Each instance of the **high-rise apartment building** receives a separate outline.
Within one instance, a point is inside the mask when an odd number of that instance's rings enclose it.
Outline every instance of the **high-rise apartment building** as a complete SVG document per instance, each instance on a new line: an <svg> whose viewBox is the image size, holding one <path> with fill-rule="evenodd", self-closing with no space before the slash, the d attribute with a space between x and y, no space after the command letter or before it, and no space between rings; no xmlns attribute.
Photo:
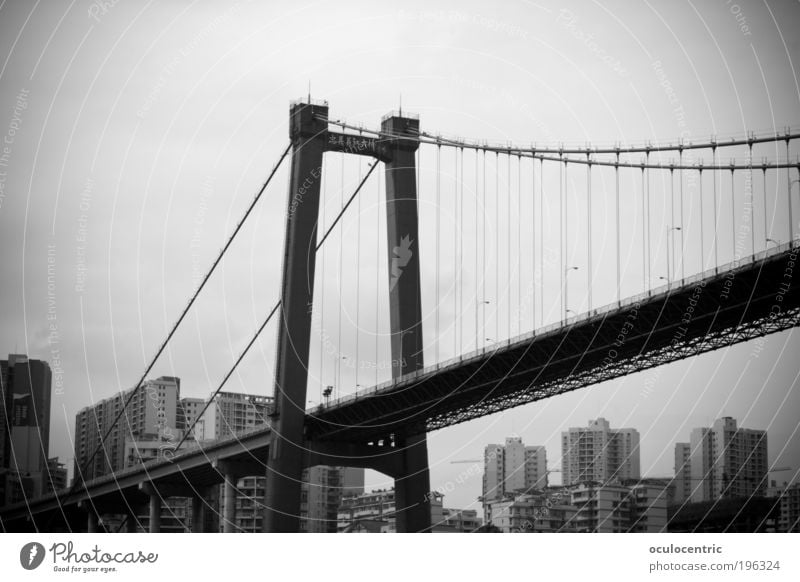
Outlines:
<svg viewBox="0 0 800 582"><path fill-rule="evenodd" d="M674 488L673 493L673 503L680 504L687 502L691 496L692 488L691 478L690 453L691 448L689 443L676 443L674 454L674 475L673 484Z"/></svg>
<svg viewBox="0 0 800 582"><path fill-rule="evenodd" d="M178 427L177 411L180 394L180 379L173 377L161 377L155 380L147 380L134 395L118 422L114 423L134 389L125 391L80 410L76 416L75 443L75 479L87 481L136 463L136 459L131 460L126 457L126 444L131 442L159 440L178 443L182 433ZM108 437L100 450L87 466L88 460L108 432Z"/></svg>
<svg viewBox="0 0 800 582"><path fill-rule="evenodd" d="M768 488L767 496L773 501L773 504L777 503L777 511L775 531L787 533L800 533L800 482L795 482L792 486L785 483L781 486Z"/></svg>
<svg viewBox="0 0 800 582"><path fill-rule="evenodd" d="M562 433L562 481L565 486L585 482L608 483L624 480L639 479L640 472L639 432L633 428L611 429L607 420L603 418L589 421L588 427L572 428Z"/></svg>
<svg viewBox="0 0 800 582"><path fill-rule="evenodd" d="M178 428L185 432L190 430L190 428L200 426L199 418L207 401L201 398L185 397L179 400L178 407L178 418L177 420ZM196 429L192 429L192 434L189 435L189 439L200 440L195 438ZM196 420L199 423L195 424Z"/></svg>
<svg viewBox="0 0 800 582"><path fill-rule="evenodd" d="M52 493L67 488L67 469L64 463L59 462L58 457L48 459L45 480L45 488L44 493Z"/></svg>
<svg viewBox="0 0 800 582"><path fill-rule="evenodd" d="M195 427L195 438L200 441L219 440L267 424L273 401L272 397L226 392L221 392L212 397L213 401L205 411ZM203 407L187 400L185 412L187 420L193 414L198 414Z"/></svg>
<svg viewBox="0 0 800 582"><path fill-rule="evenodd" d="M46 471L48 462L51 388L51 370L46 362L29 358L25 355L13 354L0 362L0 474L2 495L0 504L12 503L23 499L41 495L47 489Z"/></svg>
<svg viewBox="0 0 800 582"><path fill-rule="evenodd" d="M335 533L337 529L339 508L343 497L359 495L364 492L364 469L358 468L323 466L315 466L304 470L301 494L301 514L300 531L322 533L326 532Z"/></svg>
<svg viewBox="0 0 800 582"><path fill-rule="evenodd" d="M667 491L664 483L643 481L608 484L589 482L584 482L572 488L570 504L577 510L572 520L577 532L609 533L632 532L664 532L667 528Z"/></svg>
<svg viewBox="0 0 800 582"><path fill-rule="evenodd" d="M485 506L490 500L501 499L508 493L525 491L534 489L541 490L548 486L548 478L546 458L546 450L544 446L525 446L520 437L510 437L505 440L505 445L491 444L485 447L484 458L483 493L482 498Z"/></svg>
<svg viewBox="0 0 800 582"><path fill-rule="evenodd" d="M684 498L692 502L710 501L728 497L741 497L762 496L766 493L768 460L767 455L767 435L765 431L738 428L736 420L730 417L724 417L715 421L712 427L696 428L692 430L689 443L677 443L676 448L676 499L679 490L684 492ZM678 465L679 453L683 464Z"/></svg>

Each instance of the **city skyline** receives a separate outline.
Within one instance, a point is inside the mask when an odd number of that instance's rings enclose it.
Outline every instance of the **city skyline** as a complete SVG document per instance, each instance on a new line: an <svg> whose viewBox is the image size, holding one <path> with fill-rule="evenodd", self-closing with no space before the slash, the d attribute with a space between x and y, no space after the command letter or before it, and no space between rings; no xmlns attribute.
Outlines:
<svg viewBox="0 0 800 582"><path fill-rule="evenodd" d="M240 3L223 9L204 2L154 7L147 14L120 2L96 19L52 6L3 8L1 43L8 57L0 72L0 133L11 141L0 155L0 243L5 251L0 288L0 354L20 353L49 362L53 371L50 452L71 467L76 413L133 386L285 145L292 99L328 99L331 117L374 128L392 108L419 115L422 131L505 143L594 144L721 140L750 131L779 132L799 124L794 70L800 33L792 26L796 6L753 7L747 14L747 32L726 5L687 8L638 6L621 9L548 3L502 9L472 1L436 11L419 1L400 8L356 4L340 8L301 3L293 13ZM686 441L691 430L727 416L769 434L768 463L795 468L786 480L797 481L800 456L798 369L793 354L800 353L800 336L795 329L637 373L428 434L431 489L464 481L449 499L454 507L478 508L482 480L451 461L481 457L484 446L513 434L549 450L551 464L559 461L561 431L599 417L641 431L641 475L672 476L676 443ZM456 255L439 255L432 233L438 161L432 145L419 154L419 190L425 234L421 253L425 314L426 364L542 326L586 309L592 292L594 307L614 302L613 257L602 262L591 293L587 289L586 241L576 233L567 253L569 291L561 300L560 268L546 263L560 251L554 237L544 239L541 292L526 294L534 269L526 265L506 301L503 280L514 270L510 259L497 262L498 271L458 287L486 322L456 316ZM316 277L326 299L315 310L309 361L308 408L322 403L327 385L340 397L389 379L392 367L384 296L391 283L383 245L385 222L378 221L384 177L379 170L322 252ZM204 293L148 377L181 377L183 397L208 398L279 295L288 172L282 168ZM277 332L272 322L224 390L273 397ZM326 153L322 223L328 226L367 168L365 160ZM678 264L664 243L679 232L674 225L657 233L647 288L675 276L675 264L696 271L704 240L689 240ZM760 225L754 251L787 241L786 172L767 177L766 189L775 193L769 227ZM448 197L462 184L470 196L472 175L461 181L450 150L442 155L443 235L453 236L455 208ZM622 296L640 293L638 222L623 231ZM521 228L496 208L498 232L539 232L555 220L557 200L548 197L547 216ZM613 219L597 214L594 259L611 248ZM373 278L378 274L375 291L352 292L341 285ZM368 470L367 486L386 489L392 480ZM724 263L737 248L726 232L719 249ZM584 194L584 173L572 172L572 192ZM556 192L555 174L548 175L539 194ZM653 177L654 195L669 191L665 180ZM768 152L775 160L785 157L782 142ZM171 23L157 35L151 21ZM507 180L501 165L489 177ZM623 183L631 187L639 176L624 175ZM606 183L598 191L612 199ZM572 217L586 218L575 205Z"/></svg>
<svg viewBox="0 0 800 582"><path fill-rule="evenodd" d="M767 432L739 426L735 418L717 418L711 428L692 428L690 443L675 442L675 476L661 479L640 475L639 434L635 428L614 428L601 416L580 427L566 427L561 434L562 485L549 485L545 446L525 444L519 436L506 437L504 445L487 444L484 449L482 506L485 525L506 532L543 531L666 531L672 517L681 516L694 505L712 502L711 508L725 507L725 498L772 501L770 522L761 508L745 512L759 529L769 523L792 531L797 527L796 502L798 487L771 478L766 460ZM100 455L92 466L93 478L157 458L197 421L194 429L204 436L211 421L213 437L186 446L202 447L268 423L270 400L247 394L221 393L209 396L204 414L202 400L180 397L180 378L163 377L148 381L131 409L130 418L109 438L110 456ZM304 472L301 531L396 531L394 489L364 489L364 469L316 466ZM181 497L161 501L160 527L182 532L212 522L223 531L260 531L266 481L263 476L253 475L235 479L236 508L230 517L221 487L202 494L215 516L199 504ZM17 392L47 403L53 385L48 364L13 353L3 364L4 411L10 396L17 407ZM66 470L43 447L35 467L11 467L13 474L3 473L5 494L33 498L67 485ZM85 455L99 445L86 428L90 415L109 421L130 390L81 410L75 420ZM442 497L455 489L431 489L431 520L435 531L466 531L452 528L453 520L475 509L442 510ZM3 448L15 451L13 459L20 463L19 446L30 450L33 439L41 444L41 419L35 422L36 438L4 432ZM360 509L360 499L377 499L391 491L390 508ZM23 485L25 493L11 491L15 482L5 478L24 471L39 482ZM134 514L120 507L126 518L100 522L107 531L121 531ZM125 531L148 531L152 510L150 516L138 514ZM27 421L25 410L14 412L14 422ZM47 409L36 414L50 418ZM780 467L777 471L791 471L792 467ZM32 366L38 371L25 373Z"/></svg>
<svg viewBox="0 0 800 582"><path fill-rule="evenodd" d="M623 480L658 478L680 478L679 465L693 457L703 439L721 423L732 422L733 430L737 430L736 418L722 417L714 421L714 429L692 428L692 445L675 441L675 461L673 474L641 474L639 433L636 428L612 430L607 419L598 417L588 421L588 427L565 427L561 433L561 455L551 466L561 466L559 470L550 469L547 463L547 448L541 444L525 445L518 434L505 437L505 445L484 444L484 486L478 501L485 497L487 488L493 492L492 497L502 498L506 491L547 488L551 473L561 473L561 486L584 482L608 483ZM186 446L194 446L231 436L260 424L267 425L269 397L254 401L255 395L224 392L210 394L207 399L180 396L180 377L162 377L145 381L130 415L142 419L141 427L118 428L117 433L131 431L155 442L161 452L165 443L175 445L189 429L201 436L199 444L192 435ZM573 448L577 451L583 435L600 435L596 444L592 436L591 466L577 460L569 462ZM99 406L110 405L130 395L130 389L80 410L76 416L76 426L87 425L87 414ZM111 462L119 456L118 470L128 466L123 450L127 450L129 441L110 436L108 442L116 443ZM740 428L738 434L753 434L761 447L766 451L766 431ZM498 477L487 486L486 467L490 460L497 465ZM80 455L82 466L99 441L82 445L86 450ZM797 472L793 467L780 467L781 472L790 471L789 481L771 480L788 484L794 483ZM768 476L775 463L767 463L764 456L759 461ZM10 354L11 361L28 362L27 355ZM713 498L695 491L697 498L684 501L702 501ZM566 469L575 473L571 483L565 483ZM94 466L102 466L104 460L101 454L94 459ZM202 415L197 415L209 401L217 404L208 407ZM598 454L610 459L596 465ZM254 414L245 414L242 407L253 408ZM209 421L216 427L210 430L203 425ZM443 486L437 485L430 490L443 492ZM107 467L95 476L100 476L112 470ZM75 471L69 471L69 482L75 477ZM723 453L730 447L724 443L720 446ZM686 460L679 463L679 449ZM687 482L699 480L687 475ZM220 406L225 406L225 412L217 412ZM151 399L158 389L158 400ZM694 467L694 474L705 473ZM164 389L173 391L162 395ZM513 457L505 461L507 453ZM615 445L617 437L623 440ZM187 405L195 412L191 415ZM112 408L111 412L116 413L118 408ZM373 490L383 490L377 485ZM148 407L152 400L153 410Z"/></svg>

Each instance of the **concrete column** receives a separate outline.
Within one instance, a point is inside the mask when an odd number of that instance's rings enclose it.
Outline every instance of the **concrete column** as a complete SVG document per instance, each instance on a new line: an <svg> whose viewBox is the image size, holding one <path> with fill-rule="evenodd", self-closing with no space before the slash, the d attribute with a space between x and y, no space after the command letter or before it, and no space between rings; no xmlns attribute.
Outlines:
<svg viewBox="0 0 800 582"><path fill-rule="evenodd" d="M397 444L403 448L398 452L401 469L395 482L396 506L397 511L396 524L397 532L428 532L431 525L430 486L426 433L403 437Z"/></svg>
<svg viewBox="0 0 800 582"><path fill-rule="evenodd" d="M149 533L160 533L161 527L160 521L161 513L161 497L156 490L150 493L149 504Z"/></svg>
<svg viewBox="0 0 800 582"><path fill-rule="evenodd" d="M303 468L303 447L308 356L310 346L312 309L319 207L320 182L327 129L328 109L326 105L299 103L292 106L290 112L290 136L293 146L283 263L283 284L278 332L274 395L276 408L272 420L273 439L267 466L267 485L265 497L265 530L269 532L295 532L299 530L300 484Z"/></svg>
<svg viewBox="0 0 800 582"><path fill-rule="evenodd" d="M191 529L192 533L204 533L204 528L205 506L204 499L199 495L194 495L192 498L192 522Z"/></svg>
<svg viewBox="0 0 800 582"><path fill-rule="evenodd" d="M98 516L96 512L89 508L87 515L87 533L98 533Z"/></svg>
<svg viewBox="0 0 800 582"><path fill-rule="evenodd" d="M235 517L236 495L236 489L235 487L236 479L231 471L226 471L224 477L223 500L223 533L233 533L235 530Z"/></svg>
<svg viewBox="0 0 800 582"><path fill-rule="evenodd" d="M130 509L127 513L127 517L125 525L125 533L137 533L138 527L137 516L136 511Z"/></svg>
<svg viewBox="0 0 800 582"><path fill-rule="evenodd" d="M392 373L394 378L424 368L421 305L419 241L415 153L418 148L419 120L391 115L382 121L382 130L394 135L404 136L394 140L388 145L391 161L386 163L386 190L391 339ZM398 475L395 483L397 514L397 528L399 532L421 532L430 529L430 486L426 434L398 435L396 442L398 448Z"/></svg>

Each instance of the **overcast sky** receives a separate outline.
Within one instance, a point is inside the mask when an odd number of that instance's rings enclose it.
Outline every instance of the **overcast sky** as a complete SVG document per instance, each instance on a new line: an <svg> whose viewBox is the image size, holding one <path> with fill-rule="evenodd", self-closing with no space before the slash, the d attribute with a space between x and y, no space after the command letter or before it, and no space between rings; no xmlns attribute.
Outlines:
<svg viewBox="0 0 800 582"><path fill-rule="evenodd" d="M0 197L0 354L25 353L63 367L52 406L51 453L71 463L74 416L78 409L133 385L287 143L289 102L308 95L329 101L331 117L377 127L383 114L398 108L419 114L424 131L484 140L527 144L664 142L772 131L800 125L798 2L592 2L473 2L384 4L372 2L294 2L119 2L101 9L91 3L5 2L0 5L0 132L5 140ZM770 335L762 345L744 344L430 434L431 486L447 489L446 506L476 506L481 474L451 460L480 459L485 445L517 433L529 444L546 444L550 468L560 468L560 431L599 416L641 432L643 474L650 476L672 475L674 442L688 440L690 430L728 414L748 428L769 429L769 462L793 468L775 479L791 479L800 467L798 333ZM522 192L530 188L530 167L501 164L498 178L489 159L487 200L493 200L492 179L512 195L477 211L473 153L456 169L452 150L442 150L439 237L436 232L436 150L429 145L420 152L421 245L426 338L440 336L439 359L451 358L460 348L453 321L460 305L461 352L560 318L559 263L540 265L543 282L528 292L534 271L525 251L539 232L540 251L558 260L557 173L547 174L535 208ZM179 375L184 396L208 396L278 297L288 174L281 171L152 375ZM385 250L379 246L381 174L376 173L341 226L346 243L335 233L325 250L325 313L314 313L318 332L312 343L308 399L318 403L321 386L335 384L340 395L388 378L385 305ZM614 301L613 174L593 175L594 307ZM271 325L228 386L229 390L271 395L275 329ZM651 285L681 266L666 245L668 183L654 175ZM328 224L369 160L326 155L324 224ZM768 176L767 232L758 229L757 251L768 237L787 240L786 174ZM576 311L587 308L587 240L577 233L569 243L567 264L581 267L570 279L569 305ZM622 236L623 295L638 293L643 286L638 221ZM697 207L687 203L682 223L686 271L699 270ZM448 245L474 248L478 216L488 217L488 266L502 256L496 275L474 264L475 255ZM571 174L573 224L584 224L585 168ZM454 241L454 187L463 190L464 235ZM520 241L509 256L491 243L498 232ZM508 204L541 214L528 223L507 217ZM639 201L623 199L625 225ZM724 241L719 262L730 260L734 244ZM386 479L371 473L369 485L388 486ZM438 354L432 341L424 354L428 363ZM766 149L757 156L785 157L785 152ZM506 313L520 314L508 328Z"/></svg>

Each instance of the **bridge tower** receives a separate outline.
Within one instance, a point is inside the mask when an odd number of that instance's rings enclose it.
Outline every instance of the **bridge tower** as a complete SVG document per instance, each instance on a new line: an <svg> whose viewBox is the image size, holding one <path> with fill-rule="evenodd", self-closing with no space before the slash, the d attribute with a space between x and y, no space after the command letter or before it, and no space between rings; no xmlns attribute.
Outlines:
<svg viewBox="0 0 800 582"><path fill-rule="evenodd" d="M389 151L385 165L387 227L392 371L393 379L423 368L423 335L421 307L418 208L416 181L417 175L415 154L419 146L419 120L390 114L383 119L381 129L383 133L398 136L388 144ZM396 523L399 532L422 531L430 527L430 484L427 449L427 438L423 428L421 433L395 435L395 446L397 450L395 491L397 512Z"/></svg>
<svg viewBox="0 0 800 582"><path fill-rule="evenodd" d="M320 199L320 182L326 141L328 110L327 105L309 103L294 103L290 110L290 138L293 145L287 206L280 316L278 330L274 395L275 407L272 417L273 438L267 464L267 485L265 495L265 530L272 532L298 532L301 501L301 480L304 467L304 427L308 360L310 347L318 220Z"/></svg>
<svg viewBox="0 0 800 582"><path fill-rule="evenodd" d="M430 528L430 485L425 427L420 426L392 436L391 447L372 448L369 443L311 442L305 436L305 410L315 277L315 255L320 198L320 182L325 150L371 156L384 163L386 170L386 206L392 373L394 378L423 368L419 243L415 155L419 145L419 119L390 114L383 118L381 139L349 135L328 130L328 105L300 102L290 108L290 134L292 153L283 266L283 275L275 379L275 409L272 416L273 437L267 467L265 530L269 532L294 532L299 530L302 474L304 468L316 464L335 464L373 468L395 478L398 532L424 531ZM352 456L355 449L363 454Z"/></svg>

